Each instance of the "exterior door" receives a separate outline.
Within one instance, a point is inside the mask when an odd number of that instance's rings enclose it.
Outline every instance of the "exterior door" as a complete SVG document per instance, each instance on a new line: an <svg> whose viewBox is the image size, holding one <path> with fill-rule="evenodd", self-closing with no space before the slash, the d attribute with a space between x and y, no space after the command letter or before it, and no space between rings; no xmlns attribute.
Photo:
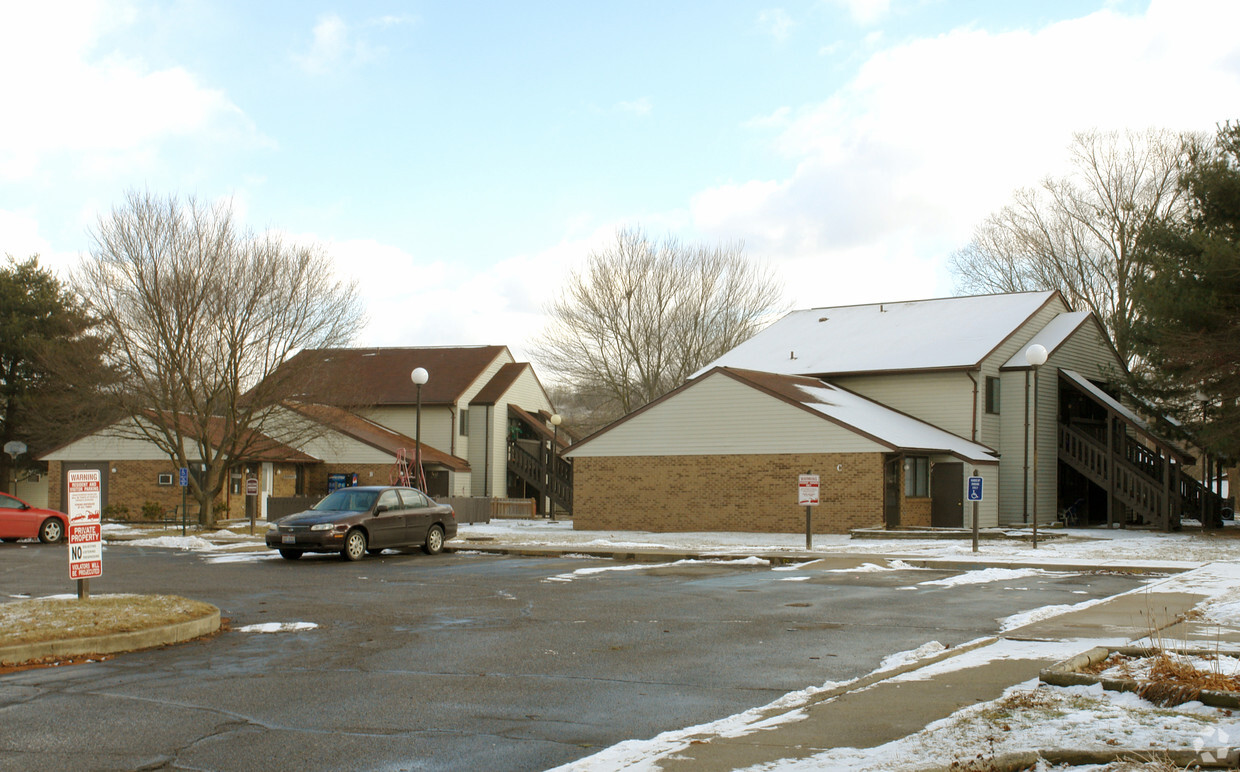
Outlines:
<svg viewBox="0 0 1240 772"><path fill-rule="evenodd" d="M901 462L899 456L888 459L885 464L884 479L884 506L885 526L889 529L894 529L900 527L900 513L901 499L900 480Z"/></svg>
<svg viewBox="0 0 1240 772"><path fill-rule="evenodd" d="M431 518L429 503L424 495L413 489L402 489L400 493L404 503L404 518L405 542L409 544L421 544L425 541Z"/></svg>
<svg viewBox="0 0 1240 772"><path fill-rule="evenodd" d="M940 462L931 465L931 526L936 527L950 527L959 528L963 527L963 487L964 483L963 464L958 462Z"/></svg>
<svg viewBox="0 0 1240 772"><path fill-rule="evenodd" d="M369 533L369 548L381 548L405 543L404 534L404 519L405 515L400 498L395 490L386 490L381 493L376 503L374 516L367 521L367 529ZM377 511L382 507L385 511Z"/></svg>

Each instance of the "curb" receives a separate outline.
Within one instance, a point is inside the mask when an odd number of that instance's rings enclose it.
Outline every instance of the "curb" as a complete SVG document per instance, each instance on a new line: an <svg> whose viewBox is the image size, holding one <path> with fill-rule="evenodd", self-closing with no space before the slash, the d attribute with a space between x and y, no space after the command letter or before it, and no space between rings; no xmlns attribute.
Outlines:
<svg viewBox="0 0 1240 772"><path fill-rule="evenodd" d="M212 607L215 611L203 617L148 629L90 637L84 637L6 646L0 648L0 665L15 665L50 657L70 657L91 654L107 654L132 651L187 641L218 631L221 624L219 609Z"/></svg>
<svg viewBox="0 0 1240 772"><path fill-rule="evenodd" d="M1107 764L1123 761L1145 762L1152 760L1167 760L1177 768L1236 769L1240 764L1240 749L1224 747L1204 750L1170 749L1165 750L1143 749L1110 749L1106 750L1048 749L1007 753L983 761L988 765L984 768L996 772L1019 772L1034 768L1041 761L1056 765L1082 766ZM956 772L974 767L955 764L948 766L939 765L917 768L917 772Z"/></svg>

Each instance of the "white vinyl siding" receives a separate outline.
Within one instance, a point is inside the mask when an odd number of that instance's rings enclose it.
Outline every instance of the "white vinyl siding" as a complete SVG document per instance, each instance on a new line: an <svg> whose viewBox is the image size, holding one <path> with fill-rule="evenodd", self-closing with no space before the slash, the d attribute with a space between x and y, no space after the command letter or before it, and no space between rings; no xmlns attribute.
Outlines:
<svg viewBox="0 0 1240 772"><path fill-rule="evenodd" d="M974 392L974 383L969 373L962 371L906 373L829 378L831 382L964 438L972 440Z"/></svg>
<svg viewBox="0 0 1240 772"><path fill-rule="evenodd" d="M455 419L452 411L445 405L428 406L424 404L422 408L421 431L421 441L426 444L444 453L451 453L454 445L458 452L454 454L460 457L460 442L455 430ZM412 440L417 438L417 409L415 405L378 407L358 412L364 417L391 430L404 435Z"/></svg>
<svg viewBox="0 0 1240 772"><path fill-rule="evenodd" d="M169 456L153 443L133 436L133 422L127 419L113 426L77 440L57 450L43 456L40 460L51 461L129 461L168 460ZM188 455L190 460L198 459L197 451L191 443Z"/></svg>
<svg viewBox="0 0 1240 772"><path fill-rule="evenodd" d="M848 429L748 386L722 374L715 374L632 417L580 447L580 452L570 449L568 456L753 455L839 452L886 452L888 448Z"/></svg>
<svg viewBox="0 0 1240 772"><path fill-rule="evenodd" d="M1101 381L1114 381L1121 371L1120 363L1097 325L1091 320L1083 324L1050 355L1046 364L1037 369L1037 443L1036 506L1039 525L1053 523L1057 516L1058 369L1071 369L1088 378ZM1019 525L1032 521L1034 506L1033 424L1034 379L1030 373L1026 394L1026 370L1012 370L1001 373L1004 410L1001 416L1002 438L999 448L1003 460L1000 487L1001 502L1000 519L1004 525ZM1029 424L1028 443L1029 459L1026 463L1025 446L1027 401L1030 406L1027 419ZM1020 351L1018 346L1008 356Z"/></svg>

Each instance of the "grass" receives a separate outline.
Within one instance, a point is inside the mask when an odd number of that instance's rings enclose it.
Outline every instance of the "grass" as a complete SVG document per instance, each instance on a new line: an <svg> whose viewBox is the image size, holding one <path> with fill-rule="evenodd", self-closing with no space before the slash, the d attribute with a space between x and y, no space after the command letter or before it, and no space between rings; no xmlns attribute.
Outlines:
<svg viewBox="0 0 1240 772"><path fill-rule="evenodd" d="M136 631L197 619L215 612L215 608L208 604L178 596L114 594L95 596L82 600L74 598L52 598L21 600L0 604L0 646L34 643Z"/></svg>

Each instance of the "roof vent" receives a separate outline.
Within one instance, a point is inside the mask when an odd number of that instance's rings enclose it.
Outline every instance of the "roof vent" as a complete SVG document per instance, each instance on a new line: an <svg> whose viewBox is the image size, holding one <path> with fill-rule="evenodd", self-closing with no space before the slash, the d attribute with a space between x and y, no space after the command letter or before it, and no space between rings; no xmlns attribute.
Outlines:
<svg viewBox="0 0 1240 772"><path fill-rule="evenodd" d="M880 313L884 313L886 312L885 309L884 304L880 304Z"/></svg>
<svg viewBox="0 0 1240 772"><path fill-rule="evenodd" d="M818 322L825 322L829 320L829 317L822 317L818 318Z"/></svg>
<svg viewBox="0 0 1240 772"><path fill-rule="evenodd" d="M796 358L795 351L790 351L790 355L789 359L792 360L796 360Z"/></svg>

